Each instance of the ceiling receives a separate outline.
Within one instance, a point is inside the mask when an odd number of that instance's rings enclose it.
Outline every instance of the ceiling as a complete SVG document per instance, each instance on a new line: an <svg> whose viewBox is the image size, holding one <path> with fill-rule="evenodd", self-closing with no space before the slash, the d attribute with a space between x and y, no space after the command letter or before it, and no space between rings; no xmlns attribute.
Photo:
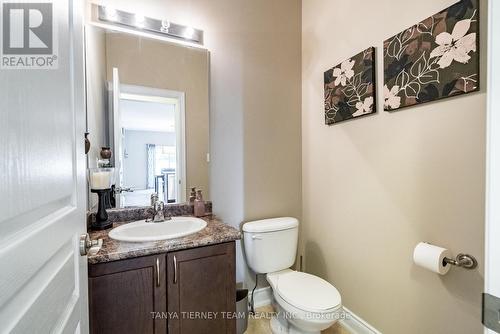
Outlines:
<svg viewBox="0 0 500 334"><path fill-rule="evenodd" d="M121 121L122 127L128 130L152 131L167 132L175 132L175 105L153 102L138 101L121 99L120 104Z"/></svg>

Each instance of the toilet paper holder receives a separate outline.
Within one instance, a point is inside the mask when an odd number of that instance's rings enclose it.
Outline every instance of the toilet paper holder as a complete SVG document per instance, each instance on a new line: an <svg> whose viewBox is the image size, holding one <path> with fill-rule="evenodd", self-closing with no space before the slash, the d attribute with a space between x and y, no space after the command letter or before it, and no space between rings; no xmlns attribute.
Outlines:
<svg viewBox="0 0 500 334"><path fill-rule="evenodd" d="M443 265L447 265L448 264L460 267L469 270L474 269L477 267L478 263L474 256L467 254L465 254L461 253L457 255L455 259L453 259L446 257L443 260Z"/></svg>

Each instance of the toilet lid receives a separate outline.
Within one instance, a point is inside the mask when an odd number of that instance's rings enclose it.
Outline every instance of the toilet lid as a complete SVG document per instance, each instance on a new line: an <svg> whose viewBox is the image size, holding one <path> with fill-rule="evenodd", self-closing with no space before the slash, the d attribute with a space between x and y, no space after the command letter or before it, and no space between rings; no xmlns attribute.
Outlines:
<svg viewBox="0 0 500 334"><path fill-rule="evenodd" d="M326 281L316 276L301 272L292 271L279 276L277 280L276 289L280 296L287 302L297 308L307 311L325 311L340 306L341 302L341 296L335 287Z"/></svg>

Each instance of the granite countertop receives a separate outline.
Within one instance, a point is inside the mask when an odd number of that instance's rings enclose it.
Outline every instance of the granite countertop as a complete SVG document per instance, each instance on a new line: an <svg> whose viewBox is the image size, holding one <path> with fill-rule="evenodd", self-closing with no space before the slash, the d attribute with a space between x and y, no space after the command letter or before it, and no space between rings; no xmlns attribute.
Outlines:
<svg viewBox="0 0 500 334"><path fill-rule="evenodd" d="M126 242L114 240L108 237L108 233L111 229L89 232L91 239L103 239L103 243L102 247L97 254L88 256L88 264L94 264L161 253L203 246L233 241L241 239L241 234L238 230L231 226L223 223L215 216L207 216L201 218L207 221L207 226L201 231L191 235L184 237L166 240L150 242ZM114 222L113 228L126 223L127 222Z"/></svg>

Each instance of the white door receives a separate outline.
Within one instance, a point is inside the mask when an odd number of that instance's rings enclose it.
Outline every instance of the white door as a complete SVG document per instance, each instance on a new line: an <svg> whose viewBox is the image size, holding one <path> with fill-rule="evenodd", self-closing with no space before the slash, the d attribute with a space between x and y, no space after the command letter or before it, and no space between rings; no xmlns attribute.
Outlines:
<svg viewBox="0 0 500 334"><path fill-rule="evenodd" d="M124 186L123 181L123 130L121 126L121 121L120 104L121 96L119 74L118 68L113 68L112 77L112 106L111 110L112 114L112 122L110 122L110 131L113 144L112 144L116 177L116 182L115 187L117 187L119 191L116 195L116 207L120 208L124 200L121 190Z"/></svg>
<svg viewBox="0 0 500 334"><path fill-rule="evenodd" d="M79 235L86 232L85 208L86 204L86 191L84 140L85 123L84 102L82 3L78 0L58 0L52 2L54 35L54 50L57 54L58 65L57 69L0 69L0 333L88 333L87 278L87 258L79 256L78 247ZM36 10L32 15L24 15L33 26L41 22Z"/></svg>
<svg viewBox="0 0 500 334"><path fill-rule="evenodd" d="M485 237L486 245L485 253L486 257L485 276L485 292L490 295L500 298L500 179L500 19L500 1L490 0L489 3L488 56L488 86L487 88L488 100L487 126L488 130L487 160L486 233ZM489 321L497 322L500 328L500 305L496 304L489 313ZM485 333L493 334L495 332L491 330L485 329Z"/></svg>

